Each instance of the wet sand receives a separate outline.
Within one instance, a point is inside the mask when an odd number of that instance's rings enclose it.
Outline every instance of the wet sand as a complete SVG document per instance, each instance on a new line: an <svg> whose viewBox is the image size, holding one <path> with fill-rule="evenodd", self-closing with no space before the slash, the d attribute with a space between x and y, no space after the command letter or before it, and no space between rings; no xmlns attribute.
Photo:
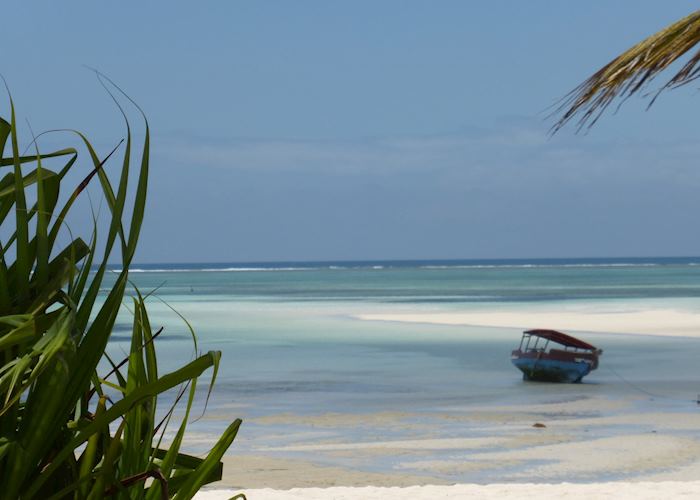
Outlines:
<svg viewBox="0 0 700 500"><path fill-rule="evenodd" d="M554 385L532 393L532 398L503 404L437 403L435 408L403 411L301 414L283 412L248 418L245 424L252 428L254 437L232 448L232 455L225 459L224 480L215 487L231 489L204 492L197 497L204 500L226 498L244 490L249 499L271 500L337 498L502 498L650 498L700 497L700 409L693 399L658 398L631 389L612 394L593 383L578 385L575 394ZM687 337L700 337L700 315L688 310L660 308L642 311L611 308L603 310L534 311L406 312L357 315L360 320L526 328L537 327L544 317L548 327L571 331Z"/></svg>
<svg viewBox="0 0 700 500"><path fill-rule="evenodd" d="M653 480L695 481L700 473L700 410L690 402L674 412L660 411L638 412L639 405L654 405L654 401L632 398L625 400L592 397L548 404L453 407L431 413L387 412L363 415L326 414L313 416L283 414L251 420L248 425L283 427L295 430L284 445L276 436L269 436L274 445L252 444L237 452L225 458L224 480L216 486L246 489L272 488L282 490L300 488L418 486L463 483L583 483L617 481L634 482ZM367 438L349 441L343 427L351 427L353 432L367 429Z"/></svg>

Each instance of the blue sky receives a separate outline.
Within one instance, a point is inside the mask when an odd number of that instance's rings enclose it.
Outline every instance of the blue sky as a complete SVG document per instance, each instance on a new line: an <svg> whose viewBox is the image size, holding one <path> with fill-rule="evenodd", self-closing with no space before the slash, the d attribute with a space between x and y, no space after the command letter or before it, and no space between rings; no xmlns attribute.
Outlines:
<svg viewBox="0 0 700 500"><path fill-rule="evenodd" d="M118 82L147 112L154 134L149 211L137 261L148 262L450 258L699 255L700 173L695 107L700 100L694 87L665 94L648 113L643 100L631 99L618 114L608 114L588 135L575 135L571 127L549 140L547 108L605 62L638 40L697 8L696 2L611 1L318 1L137 2L24 2L5 7L2 74L7 78L20 113L37 130L71 126L85 131L105 153L123 134L120 118L84 64L97 67Z"/></svg>

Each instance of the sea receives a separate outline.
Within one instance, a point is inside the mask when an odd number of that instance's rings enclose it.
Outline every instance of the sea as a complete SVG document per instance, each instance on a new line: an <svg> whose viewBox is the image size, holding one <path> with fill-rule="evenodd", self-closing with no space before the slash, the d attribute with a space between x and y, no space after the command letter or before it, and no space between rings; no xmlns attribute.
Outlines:
<svg viewBox="0 0 700 500"><path fill-rule="evenodd" d="M148 299L152 327L165 329L156 342L162 373L191 361L197 352L219 351L223 352L214 390L206 402L208 375L202 380L196 436L216 435L234 416L244 418L239 448L250 452L295 442L302 428L286 422L274 427L255 424L279 415L302 418L329 415L431 414L456 408L545 403L584 398L617 398L633 396L643 402L653 401L653 411L679 411L696 406L700 391L700 338L582 334L584 339L604 349L600 367L579 385L526 383L510 362L510 351L518 345L521 333L519 329L362 320L364 314L463 312L473 310L508 311L567 308L587 309L660 306L700 311L700 257L621 258L296 262L151 264L132 266L130 279ZM132 319L126 306L108 348L116 359L127 352ZM374 435L358 424L328 438L362 441ZM448 426L434 432L450 434L454 429Z"/></svg>

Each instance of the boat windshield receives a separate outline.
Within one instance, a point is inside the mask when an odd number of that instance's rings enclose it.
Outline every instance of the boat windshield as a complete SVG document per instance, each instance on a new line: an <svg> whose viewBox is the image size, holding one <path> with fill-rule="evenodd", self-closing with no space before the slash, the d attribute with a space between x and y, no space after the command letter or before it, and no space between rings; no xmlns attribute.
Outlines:
<svg viewBox="0 0 700 500"><path fill-rule="evenodd" d="M525 333L522 337L519 349L522 351L536 351L545 352L549 344L549 339L545 339L541 337Z"/></svg>
<svg viewBox="0 0 700 500"><path fill-rule="evenodd" d="M563 348L564 350L577 352L584 351L588 352L598 350L594 346L574 337L568 335L554 330L545 330L539 329L537 330L530 330L523 332L519 348L519 350L533 352L533 351L542 352L546 350L551 342Z"/></svg>

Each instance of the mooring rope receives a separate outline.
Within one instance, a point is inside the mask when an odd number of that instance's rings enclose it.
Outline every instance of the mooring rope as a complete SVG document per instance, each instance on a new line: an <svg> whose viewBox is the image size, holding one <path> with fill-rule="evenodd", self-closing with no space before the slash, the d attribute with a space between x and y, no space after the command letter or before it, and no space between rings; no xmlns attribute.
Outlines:
<svg viewBox="0 0 700 500"><path fill-rule="evenodd" d="M672 401L681 402L691 402L700 405L700 393L697 399L690 399L690 400L672 397L653 393L630 381L623 376L607 364L602 366L608 370L609 370L622 381L629 386L634 389L653 398L664 399Z"/></svg>

